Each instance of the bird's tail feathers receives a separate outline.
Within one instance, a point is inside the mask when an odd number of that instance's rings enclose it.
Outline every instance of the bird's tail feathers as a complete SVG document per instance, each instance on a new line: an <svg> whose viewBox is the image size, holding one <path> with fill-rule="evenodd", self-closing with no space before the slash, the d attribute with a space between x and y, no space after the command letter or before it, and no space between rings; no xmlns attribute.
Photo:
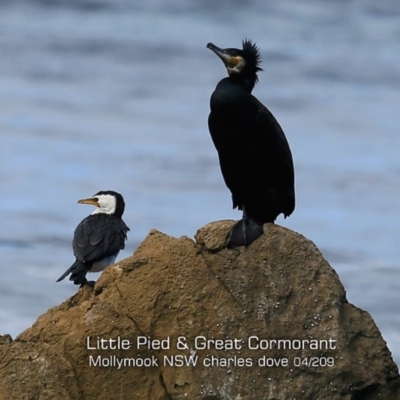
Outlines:
<svg viewBox="0 0 400 400"><path fill-rule="evenodd" d="M69 268L67 270L56 282L63 280L68 274L72 274L69 278L69 280L74 282L74 284L83 286L87 281L86 278L87 271L88 273L88 268L82 261L78 260L76 260L73 265Z"/></svg>
<svg viewBox="0 0 400 400"><path fill-rule="evenodd" d="M56 282L59 282L66 278L71 271L71 267L67 269L61 277L60 275L60 279L59 277Z"/></svg>

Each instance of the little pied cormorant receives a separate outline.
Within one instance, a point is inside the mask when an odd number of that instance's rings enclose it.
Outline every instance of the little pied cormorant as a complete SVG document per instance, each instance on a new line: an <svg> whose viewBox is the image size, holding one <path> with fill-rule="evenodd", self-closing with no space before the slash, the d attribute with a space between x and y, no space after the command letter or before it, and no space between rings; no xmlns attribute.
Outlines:
<svg viewBox="0 0 400 400"><path fill-rule="evenodd" d="M247 39L242 41L242 49L229 48L221 49L211 43L206 44L223 62L229 75L218 83L210 101L211 110L208 121L209 129L213 142L217 150L223 178L232 195L233 207L243 211L243 218L233 226L227 239L227 247L247 246L263 234L263 223L274 222L278 215L283 213L285 217L291 215L295 207L294 170L292 155L284 132L270 111L257 99L251 93L258 80L257 72L261 71L261 58L258 47Z"/></svg>
<svg viewBox="0 0 400 400"><path fill-rule="evenodd" d="M97 207L93 213L81 221L75 230L72 244L74 254L76 259L72 266L56 281L58 282L64 279L67 275L72 274L69 278L74 284L83 286L86 284L93 286L95 282L91 281L87 282L86 275L89 272L100 272L114 262L120 250L124 249L129 229L122 219L125 207L124 199L120 194L114 191L100 191L92 197L85 199L79 200L77 204L89 204Z"/></svg>

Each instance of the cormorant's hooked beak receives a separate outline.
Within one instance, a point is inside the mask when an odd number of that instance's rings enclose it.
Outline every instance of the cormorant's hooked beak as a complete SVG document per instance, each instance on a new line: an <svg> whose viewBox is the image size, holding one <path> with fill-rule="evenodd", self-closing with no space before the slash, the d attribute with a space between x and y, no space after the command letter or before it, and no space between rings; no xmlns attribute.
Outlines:
<svg viewBox="0 0 400 400"><path fill-rule="evenodd" d="M234 56L230 54L230 49L222 49L218 47L212 43L208 43L206 47L215 53L223 62L227 69L229 74L234 73L240 73L246 65L246 62L242 56L236 55Z"/></svg>
<svg viewBox="0 0 400 400"><path fill-rule="evenodd" d="M95 197L91 197L93 198L82 199L78 200L77 204L85 204L92 205L98 207L99 207L98 199Z"/></svg>

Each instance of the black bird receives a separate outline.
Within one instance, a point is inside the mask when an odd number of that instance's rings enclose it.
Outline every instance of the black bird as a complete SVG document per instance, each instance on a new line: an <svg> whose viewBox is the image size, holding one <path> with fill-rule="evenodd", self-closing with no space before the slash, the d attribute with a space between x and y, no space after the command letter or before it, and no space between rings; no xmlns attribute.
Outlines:
<svg viewBox="0 0 400 400"><path fill-rule="evenodd" d="M72 244L74 253L76 260L72 265L56 282L63 280L68 274L72 274L69 278L74 284L83 286L86 284L93 286L95 282L91 281L87 282L86 275L89 272L100 272L114 262L120 250L124 249L129 229L122 219L125 207L124 199L120 194L114 191L100 191L90 198L79 200L78 204L89 204L97 207L93 213L81 221L75 230Z"/></svg>
<svg viewBox="0 0 400 400"><path fill-rule="evenodd" d="M291 215L295 207L294 170L292 155L285 134L277 121L270 111L257 99L251 93L258 80L257 72L262 71L259 48L248 39L242 41L242 49L231 48L221 49L211 43L206 44L223 62L229 75L218 83L210 101L211 110L208 121L210 134L218 153L221 170L226 184L232 193L233 207L243 211L243 218L234 225L227 239L227 247L247 246L263 234L262 224L269 222L274 222L278 215L283 213L285 217Z"/></svg>

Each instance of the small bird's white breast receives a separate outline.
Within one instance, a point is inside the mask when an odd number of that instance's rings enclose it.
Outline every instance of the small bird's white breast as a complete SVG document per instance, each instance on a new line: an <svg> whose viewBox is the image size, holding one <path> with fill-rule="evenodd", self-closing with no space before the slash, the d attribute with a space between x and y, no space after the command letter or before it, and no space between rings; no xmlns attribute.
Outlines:
<svg viewBox="0 0 400 400"><path fill-rule="evenodd" d="M117 256L118 255L115 255L108 257L100 261L95 262L92 266L92 268L88 271L91 272L99 272L103 271L106 267L114 263Z"/></svg>

